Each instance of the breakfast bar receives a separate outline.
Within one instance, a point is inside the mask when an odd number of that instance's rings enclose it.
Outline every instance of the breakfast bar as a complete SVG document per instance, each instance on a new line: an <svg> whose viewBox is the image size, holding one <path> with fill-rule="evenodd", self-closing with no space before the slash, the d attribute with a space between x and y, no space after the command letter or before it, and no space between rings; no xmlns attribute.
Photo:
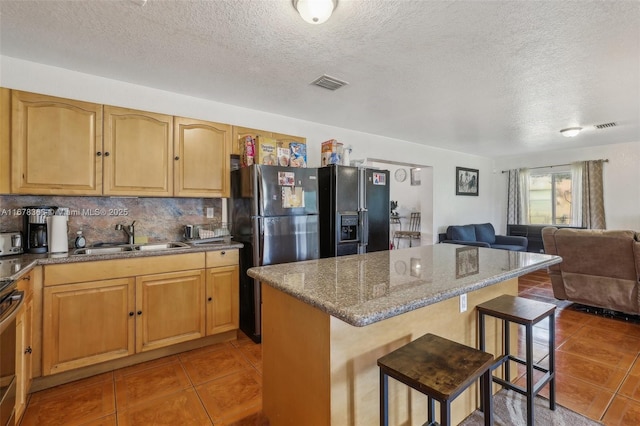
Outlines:
<svg viewBox="0 0 640 426"><path fill-rule="evenodd" d="M247 273L262 282L263 410L271 425L370 425L378 423L379 405L379 375L376 359L428 333L432 333L477 349L477 305L503 294L518 295L517 277L562 261L558 256L445 244L412 248L252 268ZM426 418L426 397L392 380L389 384L390 424L422 425ZM478 407L477 388L475 384L453 402L451 419L457 424ZM498 355L502 352L500 323L488 321L486 327L486 351Z"/></svg>

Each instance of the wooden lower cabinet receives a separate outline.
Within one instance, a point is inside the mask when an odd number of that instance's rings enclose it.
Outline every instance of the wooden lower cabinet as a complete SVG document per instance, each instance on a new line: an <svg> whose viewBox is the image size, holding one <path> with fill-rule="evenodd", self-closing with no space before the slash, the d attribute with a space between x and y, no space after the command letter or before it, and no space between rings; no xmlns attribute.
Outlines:
<svg viewBox="0 0 640 426"><path fill-rule="evenodd" d="M23 414L26 407L28 393L33 377L33 293L31 283L33 274L28 274L19 280L18 285L18 289L24 291L24 303L17 316L16 321L16 395L15 414L16 424Z"/></svg>
<svg viewBox="0 0 640 426"><path fill-rule="evenodd" d="M150 351L237 329L239 320L239 282L238 249L232 250L154 257L49 265L44 268L42 354L42 375L46 376ZM67 284L71 280L82 281Z"/></svg>
<svg viewBox="0 0 640 426"><path fill-rule="evenodd" d="M136 352L142 352L198 338L205 336L204 311L205 287L205 270L196 270L140 276L136 278Z"/></svg>
<svg viewBox="0 0 640 426"><path fill-rule="evenodd" d="M109 280L45 287L43 305L44 314L43 347L43 375L53 374L134 354L135 296L135 278L119 278Z"/></svg>
<svg viewBox="0 0 640 426"><path fill-rule="evenodd" d="M227 266L207 269L206 282L206 295L207 299L206 310L206 334L211 335L239 328L239 267L237 266Z"/></svg>

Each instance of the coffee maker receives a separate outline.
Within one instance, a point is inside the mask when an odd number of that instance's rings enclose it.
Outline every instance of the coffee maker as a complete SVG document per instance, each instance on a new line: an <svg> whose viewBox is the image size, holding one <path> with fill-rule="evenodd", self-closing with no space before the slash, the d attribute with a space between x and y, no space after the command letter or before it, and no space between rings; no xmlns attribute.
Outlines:
<svg viewBox="0 0 640 426"><path fill-rule="evenodd" d="M57 207L49 206L29 206L24 208L24 228L25 242L24 251L27 253L46 253L48 250L48 238L47 217L54 215Z"/></svg>

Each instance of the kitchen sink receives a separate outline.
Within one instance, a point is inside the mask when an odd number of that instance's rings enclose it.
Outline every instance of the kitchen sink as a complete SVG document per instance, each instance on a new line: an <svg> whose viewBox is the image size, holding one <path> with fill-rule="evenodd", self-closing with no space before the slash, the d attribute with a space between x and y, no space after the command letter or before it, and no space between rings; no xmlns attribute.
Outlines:
<svg viewBox="0 0 640 426"><path fill-rule="evenodd" d="M152 243L137 245L133 246L134 250L144 251L161 250L166 250L182 248L187 248L191 247L188 244L180 242L168 242L166 243Z"/></svg>
<svg viewBox="0 0 640 426"><path fill-rule="evenodd" d="M130 251L134 248L131 246L110 246L108 247L100 247L82 248L74 250L73 253L75 255L90 255L109 254Z"/></svg>

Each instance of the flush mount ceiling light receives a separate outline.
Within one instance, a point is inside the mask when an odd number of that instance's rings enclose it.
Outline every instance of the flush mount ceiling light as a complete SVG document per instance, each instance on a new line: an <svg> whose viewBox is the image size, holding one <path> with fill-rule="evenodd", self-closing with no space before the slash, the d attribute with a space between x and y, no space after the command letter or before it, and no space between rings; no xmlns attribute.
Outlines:
<svg viewBox="0 0 640 426"><path fill-rule="evenodd" d="M576 136L581 132L582 128L580 127L573 127L569 128L563 129L560 132L563 136L568 137L574 137Z"/></svg>
<svg viewBox="0 0 640 426"><path fill-rule="evenodd" d="M337 4L338 0L292 0L294 7L305 21L312 24L321 24L327 21L330 17Z"/></svg>

